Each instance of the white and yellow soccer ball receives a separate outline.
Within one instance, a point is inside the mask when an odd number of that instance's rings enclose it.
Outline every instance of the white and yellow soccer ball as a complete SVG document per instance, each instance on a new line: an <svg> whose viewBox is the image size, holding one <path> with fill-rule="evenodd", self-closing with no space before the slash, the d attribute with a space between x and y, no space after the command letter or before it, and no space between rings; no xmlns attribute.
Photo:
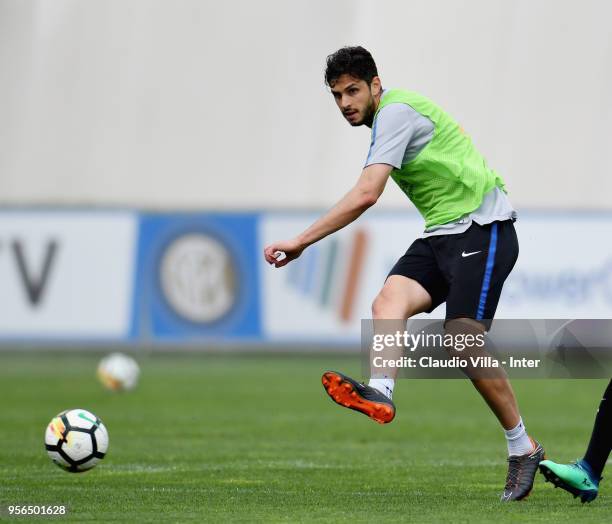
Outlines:
<svg viewBox="0 0 612 524"><path fill-rule="evenodd" d="M136 361L131 357L121 353L113 353L103 358L100 362L97 369L97 375L100 382L108 389L114 391L125 391L133 389L137 384L140 372L140 369Z"/></svg>
<svg viewBox="0 0 612 524"><path fill-rule="evenodd" d="M83 409L72 409L60 413L48 424L45 434L45 446L48 454L55 464L68 472L81 472L89 470L105 457L108 448L109 440L107 429L98 417L90 412Z"/></svg>

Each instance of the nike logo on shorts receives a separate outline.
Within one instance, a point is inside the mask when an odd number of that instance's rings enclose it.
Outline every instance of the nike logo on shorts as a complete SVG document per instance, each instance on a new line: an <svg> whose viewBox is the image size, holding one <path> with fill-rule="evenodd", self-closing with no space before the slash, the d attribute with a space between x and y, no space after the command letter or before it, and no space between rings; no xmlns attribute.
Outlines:
<svg viewBox="0 0 612 524"><path fill-rule="evenodd" d="M476 251L468 253L467 254L464 250L462 253L462 257L464 258L481 252L482 251Z"/></svg>

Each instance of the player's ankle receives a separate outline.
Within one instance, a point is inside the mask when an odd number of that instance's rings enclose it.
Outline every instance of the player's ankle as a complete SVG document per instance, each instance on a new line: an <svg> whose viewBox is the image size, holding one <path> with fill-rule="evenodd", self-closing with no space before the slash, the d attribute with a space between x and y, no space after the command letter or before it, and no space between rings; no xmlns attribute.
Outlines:
<svg viewBox="0 0 612 524"><path fill-rule="evenodd" d="M377 390L383 394L392 401L392 399L395 380L385 376L384 378L371 378L368 384L368 386L372 387Z"/></svg>
<svg viewBox="0 0 612 524"><path fill-rule="evenodd" d="M601 479L595 472L589 463L584 458L578 461L577 460L577 464L585 471L592 483L596 486L598 486Z"/></svg>
<svg viewBox="0 0 612 524"><path fill-rule="evenodd" d="M504 430L505 436L507 441L508 453L509 456L519 456L528 454L533 452L536 447L534 441L528 435L521 417L517 426L508 430Z"/></svg>

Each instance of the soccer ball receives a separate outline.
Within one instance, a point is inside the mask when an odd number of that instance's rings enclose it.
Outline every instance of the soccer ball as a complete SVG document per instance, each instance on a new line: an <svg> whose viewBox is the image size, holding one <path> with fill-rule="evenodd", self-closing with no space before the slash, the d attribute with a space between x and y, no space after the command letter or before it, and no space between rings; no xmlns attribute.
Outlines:
<svg viewBox="0 0 612 524"><path fill-rule="evenodd" d="M103 358L100 362L97 369L97 376L101 383L108 389L113 391L130 390L134 388L137 384L140 371L138 364L134 359L126 355L119 353L113 353Z"/></svg>
<svg viewBox="0 0 612 524"><path fill-rule="evenodd" d="M106 454L109 442L108 433L100 419L90 412L82 409L72 409L60 413L52 419L47 427L45 435L45 446L48 454L55 464L69 472L82 472L93 468Z"/></svg>

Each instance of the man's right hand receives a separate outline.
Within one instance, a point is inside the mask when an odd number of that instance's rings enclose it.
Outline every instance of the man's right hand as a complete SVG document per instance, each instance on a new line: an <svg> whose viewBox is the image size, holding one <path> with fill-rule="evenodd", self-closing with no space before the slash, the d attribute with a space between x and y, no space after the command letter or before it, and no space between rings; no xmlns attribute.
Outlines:
<svg viewBox="0 0 612 524"><path fill-rule="evenodd" d="M264 257L268 263L278 268L284 266L293 260L297 259L301 254L305 248L298 240L292 238L292 240L276 242L269 245L264 249ZM284 253L285 257L281 258Z"/></svg>

